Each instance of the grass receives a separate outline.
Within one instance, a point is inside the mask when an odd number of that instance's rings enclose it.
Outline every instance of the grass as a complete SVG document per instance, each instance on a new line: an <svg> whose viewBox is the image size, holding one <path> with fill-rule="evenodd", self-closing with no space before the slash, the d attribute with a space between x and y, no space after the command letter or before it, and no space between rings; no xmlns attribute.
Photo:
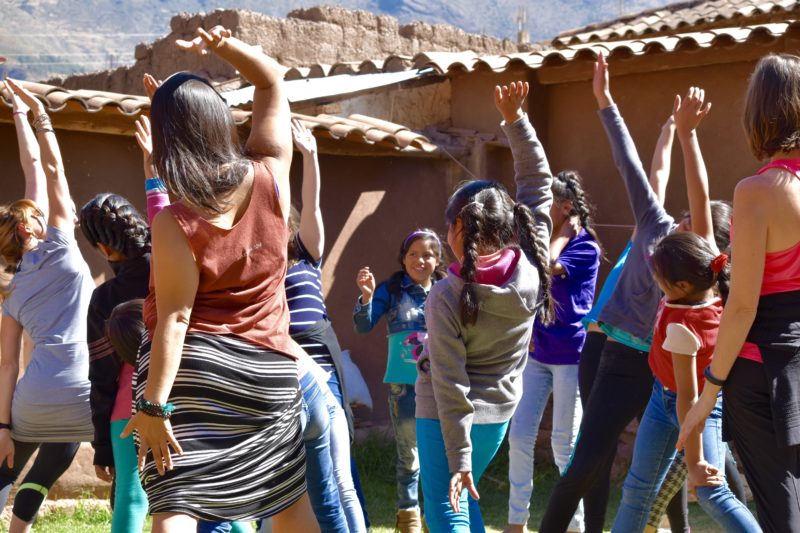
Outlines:
<svg viewBox="0 0 800 533"><path fill-rule="evenodd" d="M373 533L390 533L394 531L396 497L394 475L394 442L379 434L373 434L353 447L359 469ZM72 509L57 508L43 512L32 530L36 533L105 533L110 530L111 514L107 506L92 505L87 501L81 501ZM508 488L507 443L502 448L482 479L479 487L482 513L489 533L500 533L506 525ZM532 504L532 516L528 526L532 532L538 527L546 501L557 479L557 472L554 466L544 465L536 469L534 498ZM704 533L720 531L719 527L707 517L697 504L690 504L690 519L693 533ZM615 486L612 490L608 509L606 527L610 526L619 504L620 488ZM7 529L7 521L0 521L0 532L5 533ZM149 532L149 521L145 531Z"/></svg>

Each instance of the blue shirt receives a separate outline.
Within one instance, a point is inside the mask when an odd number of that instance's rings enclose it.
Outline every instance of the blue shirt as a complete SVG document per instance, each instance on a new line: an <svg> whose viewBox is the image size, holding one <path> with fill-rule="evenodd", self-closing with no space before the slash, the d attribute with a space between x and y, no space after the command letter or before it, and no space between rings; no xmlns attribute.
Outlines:
<svg viewBox="0 0 800 533"><path fill-rule="evenodd" d="M425 318L425 302L429 292L417 284L407 275L403 275L399 288L399 295L391 294L389 287L391 280L381 283L376 289L370 302L362 306L360 296L355 305L353 317L356 331L362 334L371 331L382 316L386 315L388 335L388 352L387 369L383 382L413 385L416 381L417 373L415 354L420 343L417 333L426 331Z"/></svg>
<svg viewBox="0 0 800 533"><path fill-rule="evenodd" d="M555 319L553 323L545 326L537 320L533 330L534 352L530 354L533 359L545 364L577 364L584 344L586 333L581 320L589 313L593 303L601 252L598 244L584 228L579 233L568 243L557 260L563 267L565 272L552 278L551 294L555 308Z"/></svg>

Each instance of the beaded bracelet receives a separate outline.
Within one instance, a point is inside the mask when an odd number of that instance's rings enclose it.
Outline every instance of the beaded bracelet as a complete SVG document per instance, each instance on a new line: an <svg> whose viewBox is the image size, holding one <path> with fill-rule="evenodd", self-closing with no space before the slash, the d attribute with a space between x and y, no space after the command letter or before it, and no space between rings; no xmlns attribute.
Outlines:
<svg viewBox="0 0 800 533"><path fill-rule="evenodd" d="M165 419L169 419L174 411L175 409L174 405L170 403L161 404L153 403L142 398L137 401L136 407L138 411L140 411L149 416Z"/></svg>

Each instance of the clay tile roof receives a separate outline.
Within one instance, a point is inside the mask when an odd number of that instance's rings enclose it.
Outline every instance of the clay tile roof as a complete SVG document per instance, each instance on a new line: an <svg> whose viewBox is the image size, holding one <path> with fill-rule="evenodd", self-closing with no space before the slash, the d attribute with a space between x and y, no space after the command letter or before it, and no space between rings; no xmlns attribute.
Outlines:
<svg viewBox="0 0 800 533"><path fill-rule="evenodd" d="M27 89L44 102L46 110L50 113L57 128L72 129L84 129L87 123L95 123L90 129L112 133L133 135L135 119L144 112L149 111L150 103L147 97L89 90L69 90L45 84L30 82L19 82ZM422 134L414 132L404 126L375 118L356 114L345 117L326 115L310 116L293 113L293 117L299 119L319 137L379 147L396 152L434 154L439 148ZM10 96L3 84L0 90L0 121L12 122ZM251 119L250 112L232 108L235 122L239 125L246 125ZM105 118L114 124L105 130L96 125ZM81 128L73 127L69 121L81 122ZM94 117L85 117L88 112Z"/></svg>
<svg viewBox="0 0 800 533"><path fill-rule="evenodd" d="M784 22L795 19L800 12L800 0L776 0L772 2L760 2L756 0L689 0L624 16L614 20L593 24L585 27L562 32L553 41L554 46L567 46L581 43L628 39L650 35L681 31L692 28L701 29L711 29L735 24L744 25L753 25L761 23Z"/></svg>

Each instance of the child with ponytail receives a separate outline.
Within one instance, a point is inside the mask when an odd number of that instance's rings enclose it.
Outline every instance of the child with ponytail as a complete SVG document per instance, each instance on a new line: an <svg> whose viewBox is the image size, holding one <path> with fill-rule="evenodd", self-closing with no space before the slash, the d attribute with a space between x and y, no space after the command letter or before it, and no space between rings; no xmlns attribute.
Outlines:
<svg viewBox="0 0 800 533"><path fill-rule="evenodd" d="M722 296L727 295L729 279L728 257L717 249L708 194L708 182L695 130L710 108L710 104L704 105L703 89L691 88L685 100L676 97L674 114L678 136L683 150L691 219L691 232L677 232L663 238L655 245L651 258L653 276L664 295L660 303L649 356L649 365L655 377L651 397L638 428L631 467L624 483L622 500L612 530L616 532L642 531L646 525L650 508L676 454L675 448L681 424L705 383L704 370L711 361L716 344L723 303ZM718 397L716 404L701 433L696 431L685 441L685 457L690 485L696 486L699 504L726 532L757 532L761 529L747 507L735 497L725 481L724 472L726 446L722 439L722 400Z"/></svg>
<svg viewBox="0 0 800 533"><path fill-rule="evenodd" d="M550 246L550 262L553 275L552 296L556 306L555 319L552 325L545 325L539 320L534 324L533 347L523 374L523 395L509 427L509 508L507 533L522 533L529 518L529 508L533 487L534 449L539 426L551 391L553 396L553 427L551 441L556 464L561 472L566 468L576 439L581 418L581 408L578 387L579 374L578 365L586 334L582 321L592 307L601 254L601 248L592 224L590 208L579 174L574 171L562 171L553 178L552 191L554 200L550 212L554 228ZM567 531L583 531L583 509L579 507Z"/></svg>
<svg viewBox="0 0 800 533"><path fill-rule="evenodd" d="M551 233L552 178L544 152L522 108L528 89L527 82L495 88L495 103L504 118L503 128L509 139L514 158L518 201L514 201L499 183L485 180L472 181L460 186L450 198L445 214L448 227L448 242L457 261L449 267L449 276L432 287L426 310L429 337L418 362L416 418L426 518L431 533L481 531L483 526L477 503L479 479L498 450L522 392L522 381L534 319L539 314L545 325L552 320L548 244Z"/></svg>

